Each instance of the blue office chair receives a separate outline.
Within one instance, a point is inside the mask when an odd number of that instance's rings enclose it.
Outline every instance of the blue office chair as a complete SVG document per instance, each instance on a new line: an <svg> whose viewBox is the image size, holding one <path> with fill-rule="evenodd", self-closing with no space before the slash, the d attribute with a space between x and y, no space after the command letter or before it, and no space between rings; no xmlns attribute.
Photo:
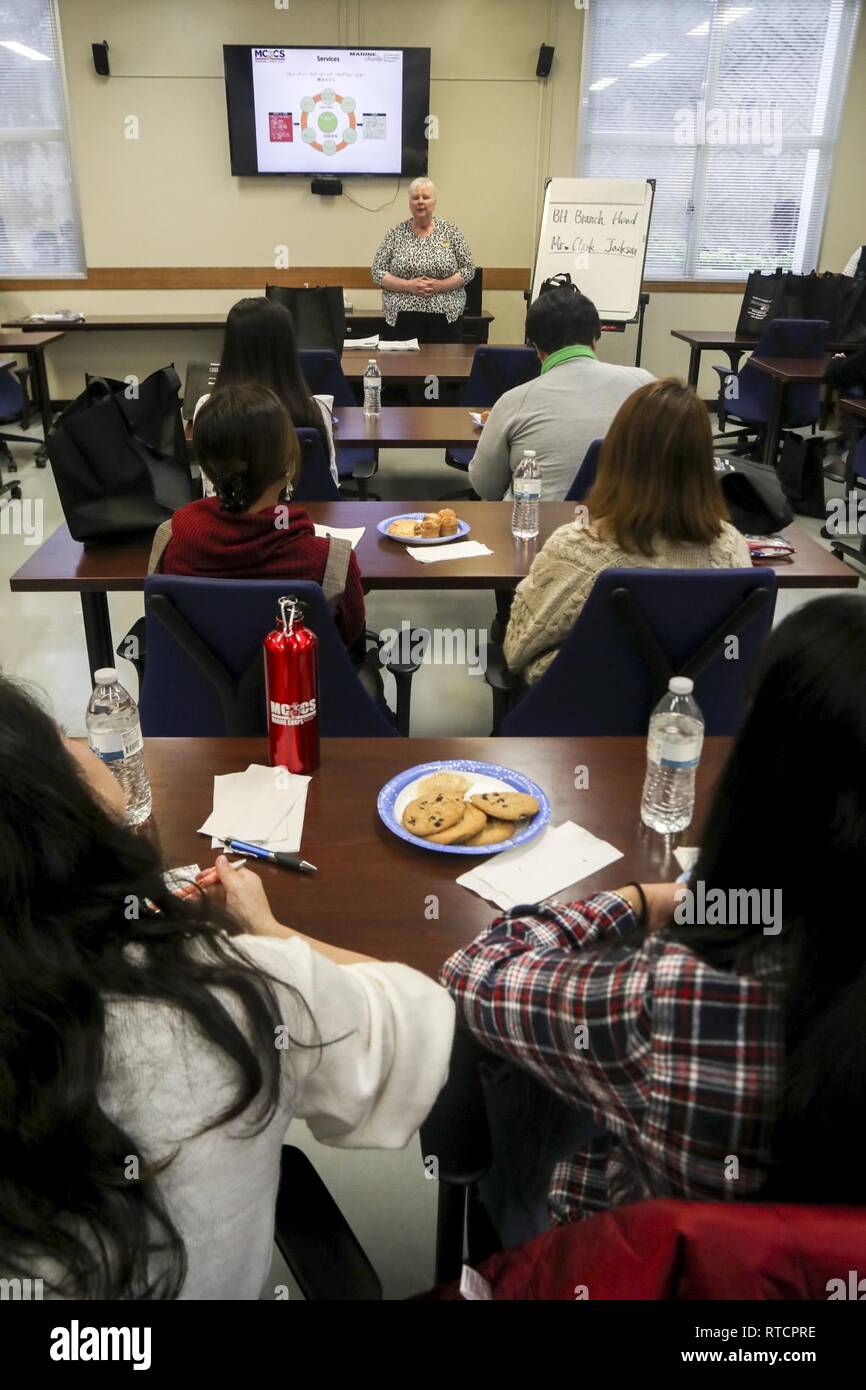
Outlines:
<svg viewBox="0 0 866 1390"><path fill-rule="evenodd" d="M262 639L276 624L279 597L294 593L303 603L305 622L318 636L320 733L324 737L395 737L398 731L365 690L342 641L320 586L307 580L234 580L154 575L145 580L146 660L139 702L142 731L149 737L265 736L266 727Z"/></svg>
<svg viewBox="0 0 866 1390"><path fill-rule="evenodd" d="M845 499L852 492L866 492L866 431L850 449L846 463L845 478ZM866 565L866 534L859 535L859 545L850 544L829 532L826 526L821 529L821 534L830 540L831 552L840 560L846 555L856 560L862 566ZM860 505L864 504L864 499L860 498Z"/></svg>
<svg viewBox="0 0 866 1390"><path fill-rule="evenodd" d="M323 349L301 349L299 354L303 375L312 394L333 395L334 406L353 406L357 404L350 385L343 372L340 358L335 351ZM351 477L357 484L359 498L365 499L369 496L367 482L378 470L378 451L367 446L345 446L336 442L336 458L338 474L341 480Z"/></svg>
<svg viewBox="0 0 866 1390"><path fill-rule="evenodd" d="M540 364L535 350L527 347L500 347L480 346L475 351L469 376L461 389L458 402L461 406L489 408L508 390L530 381L539 375ZM475 452L473 447L458 447L446 450L445 460L448 465L465 473L468 469ZM443 500L471 497L475 494L470 488L450 495Z"/></svg>
<svg viewBox="0 0 866 1390"><path fill-rule="evenodd" d="M564 501L582 502L586 499L596 479L597 470L603 439L597 439L592 441L588 448L583 460L565 497Z"/></svg>
<svg viewBox="0 0 866 1390"><path fill-rule="evenodd" d="M339 500L340 493L331 473L330 464L321 436L316 429L303 427L296 431L301 450L301 467L292 492L292 501L298 503L309 501L324 501Z"/></svg>
<svg viewBox="0 0 866 1390"><path fill-rule="evenodd" d="M715 367L720 381L717 405L720 434L714 438L730 440L725 431L726 421L731 419L745 426L733 436L743 444L749 436L760 436L768 424L775 387L772 378L747 361L737 373L728 368ZM821 359L826 351L829 322L820 320L776 319L767 326L753 349L753 356L761 358ZM782 425L787 428L797 428L807 425L815 426L820 416L820 384L807 384L787 388Z"/></svg>
<svg viewBox="0 0 866 1390"><path fill-rule="evenodd" d="M525 689L494 654L488 651L487 678L494 690L494 732L509 736L611 736L646 735L650 714L675 674L695 679L695 697L703 715L708 736L735 734L740 721L748 673L772 624L778 578L772 569L726 570L638 570L623 568L600 573L578 618L553 663L536 683ZM725 658L726 639L735 635L740 640L737 659Z"/></svg>
<svg viewBox="0 0 866 1390"><path fill-rule="evenodd" d="M20 424L22 429L28 429L33 413L33 406L27 394L26 383L31 369L8 368L0 371L0 427L6 424ZM0 429L0 464L12 472L17 472L17 465L9 447L9 442L30 443L41 449L43 442L40 438ZM17 482L4 483L0 471L0 497L7 489L14 498L21 498L21 490Z"/></svg>

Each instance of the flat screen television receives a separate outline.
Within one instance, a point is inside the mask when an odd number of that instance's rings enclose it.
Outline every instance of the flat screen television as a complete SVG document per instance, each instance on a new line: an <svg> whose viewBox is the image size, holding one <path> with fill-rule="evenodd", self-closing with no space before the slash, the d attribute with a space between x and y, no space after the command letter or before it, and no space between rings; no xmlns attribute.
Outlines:
<svg viewBox="0 0 866 1390"><path fill-rule="evenodd" d="M427 133L424 125L429 112L430 48L266 47L223 45L232 174L237 175L401 175L414 178L427 172Z"/></svg>

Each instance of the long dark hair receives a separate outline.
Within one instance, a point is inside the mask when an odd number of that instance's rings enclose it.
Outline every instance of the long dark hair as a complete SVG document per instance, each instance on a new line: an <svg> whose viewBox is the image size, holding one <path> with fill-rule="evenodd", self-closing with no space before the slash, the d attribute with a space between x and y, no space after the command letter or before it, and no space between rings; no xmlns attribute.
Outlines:
<svg viewBox="0 0 866 1390"><path fill-rule="evenodd" d="M112 1064L106 1048L106 999L150 1000L171 1006L232 1068L236 1078L234 1095L206 1128L213 1128L245 1114L251 1135L265 1126L275 1111L281 1083L275 1028L283 1022L276 992L225 933L238 928L202 897L181 901L165 887L159 854L149 839L115 821L88 785L52 720L23 689L0 677L0 1227L0 1265L28 1277L45 1261L62 1271L50 1286L66 1298L172 1298L181 1290L186 1270L185 1246L159 1191L158 1177L174 1155L148 1163L148 1136L128 1134L100 1105L99 1086ZM300 994L291 990L298 1018L299 1046L319 1046L315 1026ZM142 1155L138 1177L128 1177L130 1155Z"/></svg>
<svg viewBox="0 0 866 1390"><path fill-rule="evenodd" d="M227 316L223 351L214 391L228 385L256 383L271 389L284 404L296 428L309 427L318 430L326 456L329 457L329 443L320 407L311 394L301 369L293 320L287 307L262 297L249 297L236 302Z"/></svg>
<svg viewBox="0 0 866 1390"><path fill-rule="evenodd" d="M860 1135L866 1104L866 930L861 919L866 848L866 597L836 595L813 601L786 618L773 633L764 650L750 707L718 784L702 835L702 848L692 879L721 890L762 887L781 891L782 930L777 936L764 934L761 925L670 925L667 932L713 966L743 974L768 950L783 962L785 1065L766 1185L759 1196L767 1199L861 1204L866 1191Z"/></svg>
<svg viewBox="0 0 866 1390"><path fill-rule="evenodd" d="M285 408L274 392L260 384L227 385L213 392L197 414L193 430L193 443L197 460L214 487L222 509L228 511L246 511L257 502L268 487L282 480L290 485L294 483L300 467L300 448L295 430Z"/></svg>

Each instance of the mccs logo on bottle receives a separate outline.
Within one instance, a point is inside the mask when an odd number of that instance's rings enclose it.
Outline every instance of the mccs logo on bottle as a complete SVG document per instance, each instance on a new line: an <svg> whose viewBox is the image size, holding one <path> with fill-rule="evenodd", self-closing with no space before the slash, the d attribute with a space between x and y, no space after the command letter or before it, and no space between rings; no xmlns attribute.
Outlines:
<svg viewBox="0 0 866 1390"><path fill-rule="evenodd" d="M291 703L282 703L275 701L270 701L271 721L275 724L292 727L308 722L316 716L317 708L317 702L314 698L307 701Z"/></svg>

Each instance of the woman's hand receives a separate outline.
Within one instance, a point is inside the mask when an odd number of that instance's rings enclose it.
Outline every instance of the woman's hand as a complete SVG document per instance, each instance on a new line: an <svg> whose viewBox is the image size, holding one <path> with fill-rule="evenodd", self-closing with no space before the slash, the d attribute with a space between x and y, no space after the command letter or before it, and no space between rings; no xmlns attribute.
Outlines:
<svg viewBox="0 0 866 1390"><path fill-rule="evenodd" d="M435 292L434 287L435 282L427 277L418 277L408 282L411 287L410 293L418 297L425 298L429 297Z"/></svg>
<svg viewBox="0 0 866 1390"><path fill-rule="evenodd" d="M678 896L687 885L675 883L641 884L647 903L647 921L644 926L648 935L663 929L671 920L675 908L680 899ZM615 890L617 895L623 897L633 908L639 918L643 909L640 896L633 885L628 886Z"/></svg>
<svg viewBox="0 0 866 1390"><path fill-rule="evenodd" d="M259 876L243 866L233 867L224 855L219 855L214 866L219 876L219 884L207 889L208 894L220 900L245 932L260 935L287 935L287 929L280 926L271 912L264 886Z"/></svg>

